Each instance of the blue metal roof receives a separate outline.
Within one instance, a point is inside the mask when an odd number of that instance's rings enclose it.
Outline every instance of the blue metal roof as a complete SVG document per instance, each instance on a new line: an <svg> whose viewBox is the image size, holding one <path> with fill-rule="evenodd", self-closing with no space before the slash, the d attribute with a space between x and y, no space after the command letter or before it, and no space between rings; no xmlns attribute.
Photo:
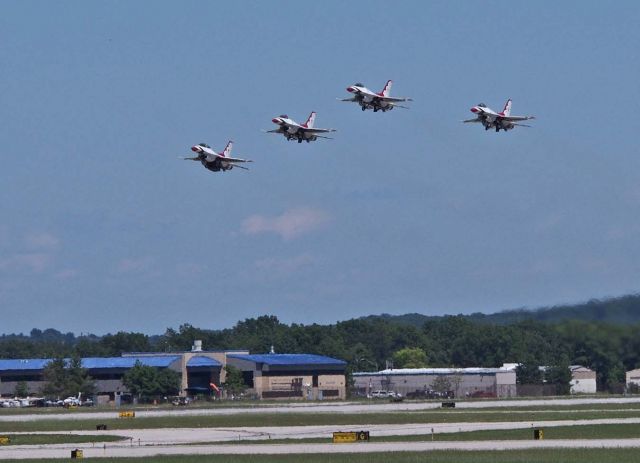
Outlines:
<svg viewBox="0 0 640 463"><path fill-rule="evenodd" d="M132 368L139 361L142 365L161 368L170 366L174 362L180 359L180 356L174 355L165 355L163 356L143 356L121 357L116 357L102 358L98 357L82 359L82 366L87 369L127 368Z"/></svg>
<svg viewBox="0 0 640 463"><path fill-rule="evenodd" d="M346 365L345 361L323 356L311 354L261 354L249 355L236 354L232 355L227 355L228 358L232 358L270 365L289 366L316 365L333 365L337 366L342 365Z"/></svg>
<svg viewBox="0 0 640 463"><path fill-rule="evenodd" d="M187 367L221 367L222 365L220 362L212 358L204 356L193 356L187 363Z"/></svg>
<svg viewBox="0 0 640 463"><path fill-rule="evenodd" d="M167 367L172 363L180 359L180 356L166 356L144 356L134 357L82 358L82 366L87 369L127 368L131 368L135 365L136 361L140 361L143 365L162 368ZM21 371L34 371L43 370L52 359L0 359L0 371L16 370Z"/></svg>
<svg viewBox="0 0 640 463"><path fill-rule="evenodd" d="M0 371L13 370L42 370L52 359L0 359Z"/></svg>

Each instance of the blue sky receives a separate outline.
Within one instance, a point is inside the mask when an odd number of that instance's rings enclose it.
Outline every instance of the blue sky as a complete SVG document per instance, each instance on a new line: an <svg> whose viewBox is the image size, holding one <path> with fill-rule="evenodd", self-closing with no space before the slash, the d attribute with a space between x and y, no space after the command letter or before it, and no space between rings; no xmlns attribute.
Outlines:
<svg viewBox="0 0 640 463"><path fill-rule="evenodd" d="M123 330L157 333L184 323L213 329L231 326L238 320L269 313L286 322L327 323L373 313L464 313L546 305L635 292L640 280L640 163L637 150L639 86L640 7L637 2L568 1L564 2L313 2L45 2L5 1L0 19L0 135L3 166L0 172L0 332L27 332L33 327L99 334ZM355 81L379 90L387 79L394 79L393 95L414 97L411 109L374 114L335 100ZM514 114L535 114L534 128L498 133L458 122L472 116L468 109L481 101L498 110L511 96ZM255 160L250 170L213 174L195 163L177 160L199 141L221 150L229 138L235 141L234 154ZM335 139L300 145L259 130L272 128L271 117L283 113L303 121L311 110L318 111L316 126L337 128Z"/></svg>

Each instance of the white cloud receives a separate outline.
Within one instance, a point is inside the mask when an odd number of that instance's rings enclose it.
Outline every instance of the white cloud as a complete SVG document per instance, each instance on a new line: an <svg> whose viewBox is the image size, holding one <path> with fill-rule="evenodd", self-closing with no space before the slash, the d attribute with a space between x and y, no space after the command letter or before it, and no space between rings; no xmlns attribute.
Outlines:
<svg viewBox="0 0 640 463"><path fill-rule="evenodd" d="M291 209L278 216L272 217L268 217L260 215L253 215L244 220L242 224L242 230L245 234L252 235L263 233L274 233L286 240L292 239L309 232L314 231L324 226L330 219L329 214L325 211L318 209L304 207Z"/></svg>
<svg viewBox="0 0 640 463"><path fill-rule="evenodd" d="M26 270L35 273L40 273L44 271L52 260L52 258L49 254L43 253L23 253L19 254L15 254L4 259L0 259L0 270L17 271Z"/></svg>
<svg viewBox="0 0 640 463"><path fill-rule="evenodd" d="M46 232L40 232L36 233L29 233L25 238L25 243L29 249L52 249L58 246L59 242L58 238L51 234Z"/></svg>

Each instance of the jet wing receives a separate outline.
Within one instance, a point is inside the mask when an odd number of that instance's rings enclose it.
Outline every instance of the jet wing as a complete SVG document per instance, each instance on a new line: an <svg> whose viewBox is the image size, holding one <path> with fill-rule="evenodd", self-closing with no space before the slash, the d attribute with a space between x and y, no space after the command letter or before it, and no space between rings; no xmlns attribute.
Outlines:
<svg viewBox="0 0 640 463"><path fill-rule="evenodd" d="M475 119L470 119L461 121L461 122L466 123L478 123L482 121L478 118L473 118Z"/></svg>
<svg viewBox="0 0 640 463"><path fill-rule="evenodd" d="M397 102L414 101L410 98L400 97L389 97L377 96L375 97L381 101L392 102Z"/></svg>
<svg viewBox="0 0 640 463"><path fill-rule="evenodd" d="M535 116L499 116L499 119L503 121L510 122L526 121L527 120L535 119Z"/></svg>
<svg viewBox="0 0 640 463"><path fill-rule="evenodd" d="M313 133L311 134L319 133L323 133L334 132L337 130L333 129L311 128L301 127L298 128L305 133Z"/></svg>
<svg viewBox="0 0 640 463"><path fill-rule="evenodd" d="M242 159L238 158L234 158L224 157L220 156L219 159L223 160L221 161L232 162L254 162L251 160Z"/></svg>

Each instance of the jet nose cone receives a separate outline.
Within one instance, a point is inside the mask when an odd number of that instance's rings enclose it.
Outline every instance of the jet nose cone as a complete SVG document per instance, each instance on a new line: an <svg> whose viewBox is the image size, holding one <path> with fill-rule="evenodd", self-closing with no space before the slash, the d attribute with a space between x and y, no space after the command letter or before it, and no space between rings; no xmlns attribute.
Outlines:
<svg viewBox="0 0 640 463"><path fill-rule="evenodd" d="M353 93L355 90L354 88L350 86L351 87L347 87L346 89L349 93Z"/></svg>
<svg viewBox="0 0 640 463"><path fill-rule="evenodd" d="M194 152L199 152L199 148L196 146L192 146L191 149Z"/></svg>
<svg viewBox="0 0 640 463"><path fill-rule="evenodd" d="M272 122L276 124L280 124L281 122L282 121L278 118L274 118L273 117Z"/></svg>
<svg viewBox="0 0 640 463"><path fill-rule="evenodd" d="M479 109L478 108L474 106L475 107L473 107L469 110L474 113L480 112L479 111Z"/></svg>

